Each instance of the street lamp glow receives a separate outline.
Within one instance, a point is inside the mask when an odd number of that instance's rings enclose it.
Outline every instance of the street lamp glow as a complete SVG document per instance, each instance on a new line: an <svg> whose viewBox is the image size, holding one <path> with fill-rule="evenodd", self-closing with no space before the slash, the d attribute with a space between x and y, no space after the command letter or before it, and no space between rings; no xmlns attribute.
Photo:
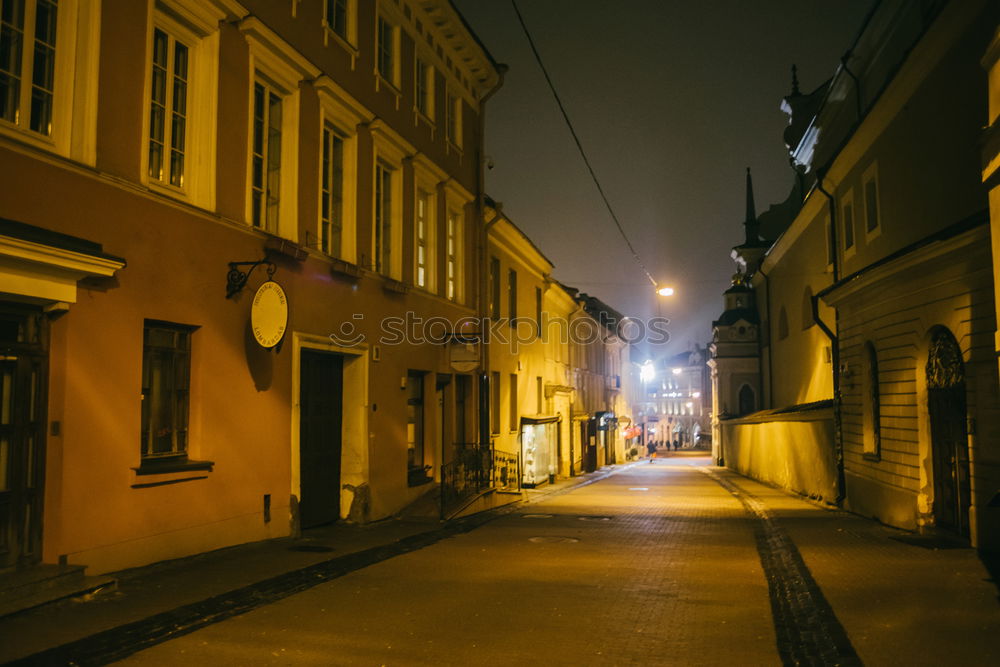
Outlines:
<svg viewBox="0 0 1000 667"><path fill-rule="evenodd" d="M652 361L647 361L641 366L640 373L640 380L644 383L648 383L655 379L655 368Z"/></svg>
<svg viewBox="0 0 1000 667"><path fill-rule="evenodd" d="M672 369L672 373L675 375L680 375L683 371L683 369L679 367L676 367Z"/></svg>
<svg viewBox="0 0 1000 667"><path fill-rule="evenodd" d="M662 287L657 290L657 294L665 297L674 295L674 289L671 287Z"/></svg>

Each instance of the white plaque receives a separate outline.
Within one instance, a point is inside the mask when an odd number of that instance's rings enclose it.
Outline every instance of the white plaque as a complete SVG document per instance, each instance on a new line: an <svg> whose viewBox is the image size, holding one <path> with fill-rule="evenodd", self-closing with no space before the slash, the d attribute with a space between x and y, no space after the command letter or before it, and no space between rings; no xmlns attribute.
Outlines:
<svg viewBox="0 0 1000 667"><path fill-rule="evenodd" d="M267 281L260 286L254 297L251 310L251 327L256 340L263 348L272 348L280 342L286 329L288 316L288 306L286 296L281 286L273 281Z"/></svg>

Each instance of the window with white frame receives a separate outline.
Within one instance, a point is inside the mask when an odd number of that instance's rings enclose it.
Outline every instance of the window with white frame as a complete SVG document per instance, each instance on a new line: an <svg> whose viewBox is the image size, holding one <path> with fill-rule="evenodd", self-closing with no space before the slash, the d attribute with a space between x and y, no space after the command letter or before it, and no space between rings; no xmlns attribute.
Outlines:
<svg viewBox="0 0 1000 667"><path fill-rule="evenodd" d="M352 8L349 0L325 0L325 21L327 26L335 33L346 41L350 41L350 22L351 16L350 12Z"/></svg>
<svg viewBox="0 0 1000 667"><path fill-rule="evenodd" d="M318 156L319 167L318 182L319 201L316 214L317 226L308 234L307 245L346 262L356 262L356 220L358 175L357 170L357 126L370 119L355 101L329 77L324 75L314 82L320 102L320 118L315 130L319 139Z"/></svg>
<svg viewBox="0 0 1000 667"><path fill-rule="evenodd" d="M149 120L147 172L150 180L180 188L185 186L185 166L187 150L189 79L189 46L157 26L153 33Z"/></svg>
<svg viewBox="0 0 1000 667"><path fill-rule="evenodd" d="M399 56L398 29L384 17L380 15L377 19L376 36L376 70L378 74L384 81L397 88L399 84L398 78L399 74L398 61Z"/></svg>
<svg viewBox="0 0 1000 667"><path fill-rule="evenodd" d="M849 251L853 251L855 244L855 228L854 213L853 190L842 200L841 207L841 216L843 240L843 247L846 254Z"/></svg>
<svg viewBox="0 0 1000 667"><path fill-rule="evenodd" d="M278 229L281 200L281 156L282 134L282 96L265 80L258 79L254 84L253 101L251 159L251 226L275 233Z"/></svg>
<svg viewBox="0 0 1000 667"><path fill-rule="evenodd" d="M0 0L0 88L0 118L16 126L44 136L50 136L52 131L56 52L58 3L54 0Z"/></svg>
<svg viewBox="0 0 1000 667"><path fill-rule="evenodd" d="M414 221L415 231L415 285L427 289L431 289L433 264L432 253L433 205L434 197L427 189L417 186Z"/></svg>
<svg viewBox="0 0 1000 667"><path fill-rule="evenodd" d="M250 92L249 155L247 175L247 219L251 226L296 241L298 236L298 181L299 83L305 79L317 79L320 71L254 16L240 22L240 29L246 37L250 48L250 62L253 80Z"/></svg>
<svg viewBox="0 0 1000 667"><path fill-rule="evenodd" d="M457 209L449 208L447 213L446 228L446 298L455 301L462 301L462 276L463 272L462 255L462 230L463 216Z"/></svg>
<svg viewBox="0 0 1000 667"><path fill-rule="evenodd" d="M446 125L447 139L456 147L461 148L462 126L462 102L460 97L449 91L447 95L447 103L446 107L447 119Z"/></svg>
<svg viewBox="0 0 1000 667"><path fill-rule="evenodd" d="M393 262L393 245L392 240L394 207L393 197L395 170L384 162L378 161L375 168L375 181L374 245L373 258L375 271L387 275L391 273Z"/></svg>
<svg viewBox="0 0 1000 667"><path fill-rule="evenodd" d="M327 121L323 126L322 135L321 185L320 248L324 253L337 257L342 257L343 219L343 211L345 139L342 133Z"/></svg>
<svg viewBox="0 0 1000 667"><path fill-rule="evenodd" d="M145 139L141 165L144 183L162 193L181 198L204 208L214 209L215 173L216 118L218 79L218 21L226 13L209 3L199 3L195 0L159 0L150 4L151 17L146 67L144 135ZM181 15L188 17L183 22L175 17Z"/></svg>
<svg viewBox="0 0 1000 667"><path fill-rule="evenodd" d="M141 399L141 453L143 461L182 458L186 456L188 448L188 415L189 411L191 338L195 327L147 320L144 327Z"/></svg>
<svg viewBox="0 0 1000 667"><path fill-rule="evenodd" d="M877 164L872 164L865 173L862 180L862 186L864 201L866 238L874 237L880 233L880 205L877 172Z"/></svg>
<svg viewBox="0 0 1000 667"><path fill-rule="evenodd" d="M100 15L97 0L0 0L0 131L37 146L88 164L94 164L96 155L97 68Z"/></svg>
<svg viewBox="0 0 1000 667"><path fill-rule="evenodd" d="M423 59L418 56L415 60L415 102L416 110L426 118L433 121L434 77L434 67L428 63Z"/></svg>

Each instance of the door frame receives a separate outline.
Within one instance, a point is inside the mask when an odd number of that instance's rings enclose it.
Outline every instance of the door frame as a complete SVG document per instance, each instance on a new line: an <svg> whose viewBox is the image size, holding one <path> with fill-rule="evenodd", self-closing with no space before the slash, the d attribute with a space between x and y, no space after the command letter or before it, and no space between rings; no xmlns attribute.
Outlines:
<svg viewBox="0 0 1000 667"><path fill-rule="evenodd" d="M300 454L301 390L301 351L306 349L343 355L343 403L341 440L340 519L347 518L355 493L344 486L357 487L369 481L370 447L368 420L369 392L369 347L363 344L349 348L333 344L328 337L295 331L292 335L292 363L290 459L290 496L301 498Z"/></svg>

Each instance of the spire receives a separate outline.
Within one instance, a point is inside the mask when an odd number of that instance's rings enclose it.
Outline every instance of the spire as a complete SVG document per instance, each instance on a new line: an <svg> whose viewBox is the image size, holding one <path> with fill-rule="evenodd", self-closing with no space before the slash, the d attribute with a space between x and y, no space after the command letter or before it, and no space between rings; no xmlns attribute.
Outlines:
<svg viewBox="0 0 1000 667"><path fill-rule="evenodd" d="M797 67L794 63L791 68L792 74L792 91L791 95L794 96L800 95L799 84L797 76Z"/></svg>
<svg viewBox="0 0 1000 667"><path fill-rule="evenodd" d="M746 228L746 245L753 245L759 243L758 226L755 209L751 172L749 167L747 167L746 182L746 219L744 224Z"/></svg>

